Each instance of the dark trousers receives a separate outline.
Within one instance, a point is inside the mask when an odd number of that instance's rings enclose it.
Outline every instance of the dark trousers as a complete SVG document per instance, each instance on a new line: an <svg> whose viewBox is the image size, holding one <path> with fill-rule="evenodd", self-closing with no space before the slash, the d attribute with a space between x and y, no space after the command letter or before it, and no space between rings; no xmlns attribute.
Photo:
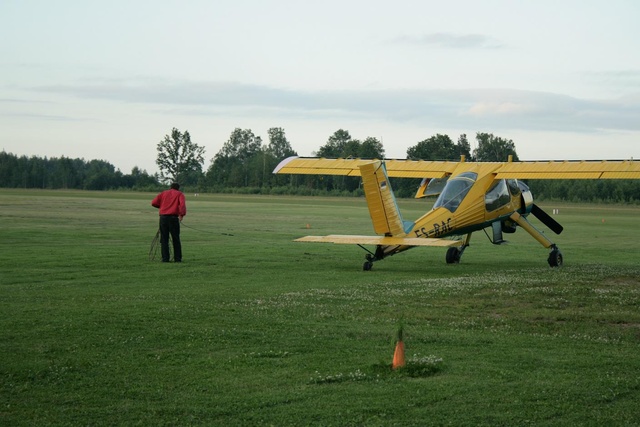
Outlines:
<svg viewBox="0 0 640 427"><path fill-rule="evenodd" d="M178 216L161 215L159 221L162 262L170 262L169 239L169 235L171 237L173 245L174 257L175 262L182 262L182 253L180 237L180 222Z"/></svg>

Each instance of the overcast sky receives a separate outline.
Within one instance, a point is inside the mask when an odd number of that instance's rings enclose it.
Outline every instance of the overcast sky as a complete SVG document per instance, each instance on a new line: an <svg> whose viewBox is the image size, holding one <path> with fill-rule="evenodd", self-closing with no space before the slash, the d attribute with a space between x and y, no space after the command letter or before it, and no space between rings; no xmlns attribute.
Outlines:
<svg viewBox="0 0 640 427"><path fill-rule="evenodd" d="M175 127L191 133L192 141L206 149L205 169L235 128L250 129L268 143L267 129L281 126L298 155L311 156L338 129L348 130L354 139L377 138L382 141L388 158L404 158L408 148L437 133L449 135L454 141L464 132L473 146L478 131L514 140L520 159L640 159L640 2L634 0L438 1L356 1L182 0L178 1L0 0L0 149L13 154L106 160L128 174L135 165L154 174L157 144Z"/></svg>

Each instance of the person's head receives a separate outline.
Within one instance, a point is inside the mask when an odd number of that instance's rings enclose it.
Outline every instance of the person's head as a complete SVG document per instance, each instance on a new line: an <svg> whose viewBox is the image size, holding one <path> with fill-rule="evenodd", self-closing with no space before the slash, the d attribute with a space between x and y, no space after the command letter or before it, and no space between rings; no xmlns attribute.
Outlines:
<svg viewBox="0 0 640 427"><path fill-rule="evenodd" d="M180 186L178 183L175 182L171 184L170 188L172 189L179 190Z"/></svg>

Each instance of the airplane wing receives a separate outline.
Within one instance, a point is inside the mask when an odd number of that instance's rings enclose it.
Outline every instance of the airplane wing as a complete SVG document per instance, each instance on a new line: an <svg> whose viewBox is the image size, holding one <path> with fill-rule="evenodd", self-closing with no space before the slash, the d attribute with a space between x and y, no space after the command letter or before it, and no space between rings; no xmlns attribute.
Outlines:
<svg viewBox="0 0 640 427"><path fill-rule="evenodd" d="M613 161L609 160L585 161L539 161L495 162L490 163L476 162L436 161L410 160L391 159L384 161L388 177L413 178L444 178L454 173L460 173L467 169L473 169L480 165L491 168L495 168L496 179L640 179L640 161L628 160ZM374 160L348 158L346 159L307 158L294 156L284 160L275 168L274 173L285 174L302 174L360 176L360 165L371 162Z"/></svg>
<svg viewBox="0 0 640 427"><path fill-rule="evenodd" d="M273 173L280 174L296 174L329 175L360 176L360 171L359 166L363 164L372 162L373 160L351 158L347 159L307 158L294 156L284 160L274 169ZM443 178L451 174L460 163L456 161L438 161L406 160L392 160L384 160L388 177L417 178Z"/></svg>
<svg viewBox="0 0 640 427"><path fill-rule="evenodd" d="M327 243L344 244L358 244L392 246L398 245L403 246L432 246L440 247L457 246L461 245L461 241L445 239L431 238L390 237L354 235L329 235L325 236L307 236L293 240L299 242Z"/></svg>
<svg viewBox="0 0 640 427"><path fill-rule="evenodd" d="M507 162L502 164L496 171L496 179L571 179L640 179L640 162L632 160L616 161L602 161L553 161L519 162Z"/></svg>

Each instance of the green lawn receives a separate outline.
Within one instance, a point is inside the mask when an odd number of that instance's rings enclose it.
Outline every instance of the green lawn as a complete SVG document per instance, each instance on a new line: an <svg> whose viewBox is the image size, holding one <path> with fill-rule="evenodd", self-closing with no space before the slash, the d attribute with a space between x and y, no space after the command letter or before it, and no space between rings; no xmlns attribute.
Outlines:
<svg viewBox="0 0 640 427"><path fill-rule="evenodd" d="M364 251L355 246L291 242L306 234L372 234L372 229L364 199L203 195L187 194L188 212L182 231L184 263L166 264L149 260L149 248L157 229L157 211L149 205L155 194L0 190L1 251L0 271L0 425L405 425L563 425L639 425L640 417L640 207L594 205L542 204L546 210L561 209L554 217L566 227L562 235L552 237L564 253L565 267L551 270L546 263L547 251L522 230L505 237L512 243L494 247L481 231L475 234L459 265L446 265L442 248L418 248L375 264L373 271L363 272ZM397 371L390 370L398 324L403 323L408 367ZM405 219L415 219L430 207L424 200L400 200Z"/></svg>

